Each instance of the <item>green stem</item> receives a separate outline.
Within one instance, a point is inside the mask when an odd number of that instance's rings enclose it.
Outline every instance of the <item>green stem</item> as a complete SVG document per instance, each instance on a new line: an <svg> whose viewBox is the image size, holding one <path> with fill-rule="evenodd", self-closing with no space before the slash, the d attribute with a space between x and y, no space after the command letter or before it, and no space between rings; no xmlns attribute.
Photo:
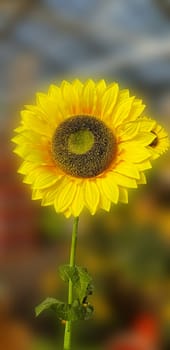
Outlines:
<svg viewBox="0 0 170 350"><path fill-rule="evenodd" d="M72 238L70 256L70 266L73 267L75 266L76 248L77 241L77 237L78 225L79 217L75 217L74 220L72 234ZM70 350L71 348L71 340L72 322L67 320L65 328L64 343L64 350ZM68 304L70 304L71 306L73 299L73 287L72 282L73 281L69 280L68 300Z"/></svg>

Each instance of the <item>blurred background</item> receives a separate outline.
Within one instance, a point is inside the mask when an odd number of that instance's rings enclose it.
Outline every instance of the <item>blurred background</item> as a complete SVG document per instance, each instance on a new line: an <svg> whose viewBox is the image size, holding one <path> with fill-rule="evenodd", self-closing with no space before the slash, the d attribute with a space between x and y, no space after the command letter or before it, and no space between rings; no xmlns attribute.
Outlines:
<svg viewBox="0 0 170 350"><path fill-rule="evenodd" d="M64 326L56 319L52 312L46 312L36 319L34 313L34 307L47 296L66 298L66 286L59 280L57 266L68 261L72 219L67 220L61 215L56 215L53 208L41 208L39 203L31 202L31 190L21 182L22 178L16 172L20 162L12 152L13 146L10 141L14 128L18 123L20 111L24 104L34 103L36 91L46 91L49 83L57 83L64 79L82 78L105 79L109 81L119 81L122 88L127 87L138 96L142 96L148 106L147 113L162 123L168 131L170 118L170 0L165 0L4 0L0 0L0 104L1 108L0 149L0 350L47 350L62 349L62 341ZM140 187L139 191L131 191L129 205L113 206L109 214L101 211L94 218L85 212L80 218L77 263L88 268L94 279L95 291L89 300L96 306L93 320L79 323L74 325L73 348L79 350L170 350L170 159L167 153L161 160L156 162L148 175L148 184Z"/></svg>

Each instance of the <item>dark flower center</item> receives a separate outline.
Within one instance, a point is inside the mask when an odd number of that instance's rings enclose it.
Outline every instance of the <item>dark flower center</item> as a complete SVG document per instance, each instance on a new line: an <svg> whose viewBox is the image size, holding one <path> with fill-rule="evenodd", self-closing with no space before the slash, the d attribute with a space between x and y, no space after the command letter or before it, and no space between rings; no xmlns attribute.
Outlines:
<svg viewBox="0 0 170 350"><path fill-rule="evenodd" d="M52 145L52 150L53 158L57 166L58 166L66 173L76 177L88 178L97 176L109 167L115 156L116 152L116 140L111 129L109 129L105 123L95 117L86 115L79 115L77 116L73 116L67 119L57 127L53 136Z"/></svg>
<svg viewBox="0 0 170 350"><path fill-rule="evenodd" d="M156 147L158 144L158 139L157 134L153 131L150 132L156 136L154 140L151 142L150 146L152 147Z"/></svg>

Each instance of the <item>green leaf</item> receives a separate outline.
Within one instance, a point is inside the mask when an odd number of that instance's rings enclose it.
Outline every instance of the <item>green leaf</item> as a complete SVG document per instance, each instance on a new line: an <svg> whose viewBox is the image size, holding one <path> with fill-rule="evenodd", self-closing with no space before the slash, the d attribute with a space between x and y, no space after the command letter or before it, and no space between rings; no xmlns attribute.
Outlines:
<svg viewBox="0 0 170 350"><path fill-rule="evenodd" d="M42 303L37 306L35 310L36 312L36 316L38 316L44 311L48 309L49 309L53 310L56 314L57 318L61 320L68 320L72 321L83 320L88 320L91 316L93 312L93 307L90 305L85 306L81 304L80 303L78 299L74 300L72 304L72 305L62 302L54 298L46 298Z"/></svg>
<svg viewBox="0 0 170 350"><path fill-rule="evenodd" d="M69 265L62 265L59 269L60 277L66 282L68 282L70 278L71 279L75 293L76 298L78 298L81 304L82 302L83 304L83 300L87 298L93 291L92 277L91 277L86 268L78 266L72 267Z"/></svg>
<svg viewBox="0 0 170 350"><path fill-rule="evenodd" d="M60 301L54 298L49 298L49 297L47 298L35 308L36 317L37 316L38 316L44 311L50 309L54 311L59 319L65 319L68 313L68 305L63 302Z"/></svg>
<svg viewBox="0 0 170 350"><path fill-rule="evenodd" d="M88 272L87 269L79 266L77 266L77 270L79 278L76 282L74 286L76 294L80 301L82 303L84 299L88 298L89 295L92 294L93 288L92 282L92 278Z"/></svg>
<svg viewBox="0 0 170 350"><path fill-rule="evenodd" d="M73 284L77 282L79 279L79 277L77 271L77 267L75 266L76 267L72 267L69 265L63 265L59 267L59 272L60 276L64 282L68 282L70 278Z"/></svg>
<svg viewBox="0 0 170 350"><path fill-rule="evenodd" d="M72 321L85 320L87 320L91 318L93 311L93 307L90 305L85 306L81 304L80 303L78 299L75 299L71 306L70 311L69 309L68 319Z"/></svg>

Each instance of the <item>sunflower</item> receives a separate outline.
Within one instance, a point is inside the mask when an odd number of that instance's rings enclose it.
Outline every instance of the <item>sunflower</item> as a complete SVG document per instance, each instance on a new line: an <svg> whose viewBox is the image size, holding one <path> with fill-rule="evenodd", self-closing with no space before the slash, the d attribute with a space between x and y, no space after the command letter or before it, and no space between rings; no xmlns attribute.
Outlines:
<svg viewBox="0 0 170 350"><path fill-rule="evenodd" d="M96 83L90 79L83 84L80 80L76 80L71 83L63 81L60 86L51 85L47 94L37 93L36 106L26 106L25 110L21 112L21 124L15 131L19 134L12 139L17 145L14 152L24 159L22 164L18 171L25 176L23 182L32 185L32 199L42 199L42 206L54 205L57 214L61 212L67 217L79 215L85 206L93 216L99 208L109 211L112 203L128 202L128 188L137 188L138 184L146 182L144 171L151 168L152 150L154 146L158 153L157 138L163 139L161 130L154 120L140 117L145 107L141 100L129 95L129 90L120 90L117 82L107 85L103 79Z"/></svg>
<svg viewBox="0 0 170 350"><path fill-rule="evenodd" d="M154 128L151 131L156 137L149 146L149 148L152 154L153 159L155 159L157 158L167 150L168 150L169 146L169 142L168 135L164 128L159 124L156 124Z"/></svg>
<svg viewBox="0 0 170 350"><path fill-rule="evenodd" d="M154 136L155 134L155 139L149 144L147 148L148 148L151 154L151 160L153 160L159 158L164 152L168 150L170 144L168 136L168 134L163 127L159 124L155 122L151 119L147 117L139 117L138 120L140 119L141 121L139 128L140 133L146 132L150 131Z"/></svg>

